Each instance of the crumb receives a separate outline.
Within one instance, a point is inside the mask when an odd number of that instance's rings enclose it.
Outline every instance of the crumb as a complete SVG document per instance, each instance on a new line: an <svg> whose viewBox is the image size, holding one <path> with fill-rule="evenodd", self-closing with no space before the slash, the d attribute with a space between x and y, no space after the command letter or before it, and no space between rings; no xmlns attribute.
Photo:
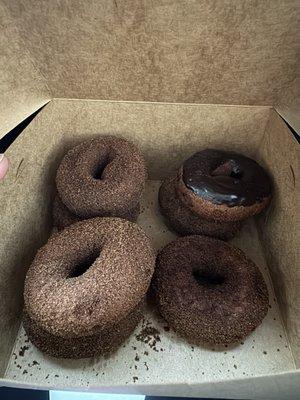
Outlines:
<svg viewBox="0 0 300 400"><path fill-rule="evenodd" d="M22 346L19 351L19 356L22 356L23 357L25 353L25 351L29 349L29 347L27 346Z"/></svg>
<svg viewBox="0 0 300 400"><path fill-rule="evenodd" d="M138 355L139 354L136 354L135 358L135 362L136 360L138 362L140 359Z"/></svg>
<svg viewBox="0 0 300 400"><path fill-rule="evenodd" d="M140 333L135 335L136 339L137 340L142 342L146 344L155 351L158 351L156 347L157 342L160 342L161 340L159 335L160 333L157 329L148 325L151 325L151 323L147 321L146 324L144 321L144 327L140 332Z"/></svg>
<svg viewBox="0 0 300 400"><path fill-rule="evenodd" d="M135 384L138 379L138 377L134 376L133 379L133 381Z"/></svg>
<svg viewBox="0 0 300 400"><path fill-rule="evenodd" d="M237 369L237 365L235 364L234 363L234 368Z"/></svg>

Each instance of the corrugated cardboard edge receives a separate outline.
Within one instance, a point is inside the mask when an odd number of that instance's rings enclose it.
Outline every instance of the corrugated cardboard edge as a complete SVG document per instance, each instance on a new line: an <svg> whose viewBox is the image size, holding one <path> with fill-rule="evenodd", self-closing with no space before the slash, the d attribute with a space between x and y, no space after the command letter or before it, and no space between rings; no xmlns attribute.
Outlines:
<svg viewBox="0 0 300 400"><path fill-rule="evenodd" d="M24 119L50 100L51 96L50 91L44 78L37 69L27 49L28 45L24 43L6 6L0 1L0 18L1 24L0 47L0 86L1 90L0 101L0 138Z"/></svg>

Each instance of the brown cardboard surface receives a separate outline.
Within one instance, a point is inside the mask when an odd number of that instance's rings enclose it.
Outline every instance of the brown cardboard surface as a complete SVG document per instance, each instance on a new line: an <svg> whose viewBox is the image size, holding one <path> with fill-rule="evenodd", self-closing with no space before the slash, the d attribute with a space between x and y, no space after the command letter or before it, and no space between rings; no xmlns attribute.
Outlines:
<svg viewBox="0 0 300 400"><path fill-rule="evenodd" d="M25 44L24 40L19 33L14 21L11 17L9 12L4 4L0 1L0 72L0 138L25 118L47 102L51 98L50 93L45 80L37 70L29 52L27 43Z"/></svg>
<svg viewBox="0 0 300 400"><path fill-rule="evenodd" d="M274 181L274 196L271 206L267 212L260 220L260 225L266 253L273 277L273 281L277 290L279 300L281 304L283 317L290 339L297 365L300 366L300 298L299 294L300 282L300 271L299 267L300 253L300 218L299 214L300 192L298 181L300 166L300 150L299 145L277 113L272 111L260 146L261 156L266 166L272 173Z"/></svg>
<svg viewBox="0 0 300 400"><path fill-rule="evenodd" d="M289 87L284 88L280 95L280 99L276 105L276 109L285 119L294 130L300 135L300 68L298 67L295 77L291 83ZM300 51L297 58L297 64L300 65Z"/></svg>
<svg viewBox="0 0 300 400"><path fill-rule="evenodd" d="M165 350L156 352L151 349L149 360L144 359L145 343L138 343L134 337L110 360L92 360L80 362L58 361L45 357L27 343L22 330L17 335L18 321L22 304L22 282L24 273L35 250L46 238L50 228L49 219L55 170L62 155L70 146L85 138L108 133L126 137L139 144L146 157L151 179L160 179L166 176L197 148L216 147L240 151L262 161L272 172L276 180L276 196L272 213L275 222L267 227L265 243L282 247L285 258L275 249L272 260L268 260L269 270L276 279L278 269L284 272L279 276L286 282L276 286L280 300L282 287L286 296L292 295L283 305L289 316L288 333L295 351L294 333L296 310L293 305L298 283L292 263L295 249L293 239L289 241L290 222L295 209L277 194L285 190L289 183L285 166L281 174L279 166L285 165L284 149L293 155L294 143L280 118L268 107L219 106L176 104L62 100L52 100L28 127L9 150L8 154L13 164L6 180L0 184L0 195L4 202L4 207L0 209L2 227L0 247L1 271L0 279L1 355L2 375L6 383L48 387L90 388L94 390L118 390L130 392L144 391L147 386L149 393L155 392L156 385L160 387L157 393L174 394L173 389L180 386L182 395L207 393L209 383L224 381L226 396L230 399L230 390L226 383L233 379L237 382L232 388L231 393L240 398L252 387L251 378L267 375L275 375L295 369L293 356L297 356L297 352L292 353L285 333L276 299L273 292L261 246L254 223L250 221L234 242L246 251L261 267L269 284L271 308L265 321L242 345L225 353L200 348L194 349L171 333L163 332L162 322L148 310L145 317L161 330L161 347ZM163 223L155 202L158 183L148 184L145 209L140 222L154 240L157 249L172 238ZM261 392L262 384L253 384L255 399ZM272 151L265 152L266 139L272 142ZM19 352L22 345L28 346L22 359ZM135 363L136 349L141 355L139 365ZM213 390L213 384L210 388L210 396L216 395L221 389ZM292 373L285 380L295 386ZM9 354L15 344L16 357ZM285 398L292 398L291 393L287 389ZM239 381L247 375L250 381ZM133 383L133 376L138 376L139 380ZM278 241L279 229L283 238ZM40 365L31 365L35 359Z"/></svg>
<svg viewBox="0 0 300 400"><path fill-rule="evenodd" d="M298 0L255 1L225 0L194 1L158 0L147 1L93 0L54 1L41 0L34 3L30 0L1 0L8 8L32 58L51 89L54 97L183 102L265 105L273 105L282 102L282 92L286 90L292 93L297 69L297 58L300 48L300 4Z"/></svg>

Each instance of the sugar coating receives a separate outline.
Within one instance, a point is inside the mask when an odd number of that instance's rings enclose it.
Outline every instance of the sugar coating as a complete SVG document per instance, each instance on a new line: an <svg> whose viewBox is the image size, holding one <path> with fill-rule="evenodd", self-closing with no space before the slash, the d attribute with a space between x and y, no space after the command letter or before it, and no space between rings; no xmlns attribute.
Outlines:
<svg viewBox="0 0 300 400"><path fill-rule="evenodd" d="M61 200L58 195L56 195L53 204L53 209L52 213L53 219L53 225L60 230L70 225L83 219L70 211L64 204ZM125 215L120 217L127 219L134 222L137 220L140 210L140 206L141 205L137 204L134 209L129 209Z"/></svg>
<svg viewBox="0 0 300 400"><path fill-rule="evenodd" d="M262 321L268 310L268 291L262 275L256 265L240 250L225 242L216 239L194 235L180 238L170 243L162 250L158 256L153 286L160 312L173 329L192 343L199 344L232 344L239 341L251 333Z"/></svg>
<svg viewBox="0 0 300 400"><path fill-rule="evenodd" d="M147 291L155 267L155 256L151 242L142 229L136 224L123 219L106 217L90 219L78 222L68 227L51 237L46 245L39 250L26 276L24 294L25 307L30 318L34 320L40 328L51 334L67 338L94 334L117 323L137 306ZM86 272L77 277L71 277L75 267L91 257L95 260Z"/></svg>
<svg viewBox="0 0 300 400"><path fill-rule="evenodd" d="M53 226L54 226L60 230L75 223L80 221L82 218L71 212L64 204L61 200L57 194L54 199L52 212L53 222Z"/></svg>
<svg viewBox="0 0 300 400"><path fill-rule="evenodd" d="M23 322L24 328L30 341L40 350L50 356L61 358L70 358L75 359L107 355L113 352L128 338L142 318L141 307L139 304L134 310L124 317L116 324L109 328L102 330L92 335L72 338L64 338L50 334L39 326L34 320L30 318L26 310L24 311Z"/></svg>
<svg viewBox="0 0 300 400"><path fill-rule="evenodd" d="M187 235L194 234L205 235L218 238L224 240L228 240L235 236L237 232L241 227L241 222L222 222L222 223L206 219L194 213L180 200L175 187L176 183L176 177L174 178L169 178L163 182L159 190L159 202L161 211L166 218L171 228L181 235Z"/></svg>
<svg viewBox="0 0 300 400"><path fill-rule="evenodd" d="M98 216L113 216L122 217L139 204L141 196L147 176L146 168L144 159L139 149L132 143L124 139L108 136L102 137L83 142L69 151L64 157L58 169L56 179L56 184L59 195L65 206L73 213L80 217L87 218Z"/></svg>

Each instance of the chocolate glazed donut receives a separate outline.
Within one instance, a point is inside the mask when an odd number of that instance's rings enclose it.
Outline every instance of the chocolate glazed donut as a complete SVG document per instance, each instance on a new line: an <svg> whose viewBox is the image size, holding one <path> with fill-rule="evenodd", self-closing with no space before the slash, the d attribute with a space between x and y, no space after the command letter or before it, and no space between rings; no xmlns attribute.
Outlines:
<svg viewBox="0 0 300 400"><path fill-rule="evenodd" d="M234 152L229 152L207 149L196 153L191 157L185 161L178 175L178 183L177 188L179 197L183 203L195 213L204 218L222 222L227 222L240 221L259 213L267 206L271 198L271 184L270 179L265 170L257 163L253 160L249 158Z"/></svg>
<svg viewBox="0 0 300 400"><path fill-rule="evenodd" d="M138 225L120 218L94 218L76 223L51 237L46 245L39 250L26 276L24 294L25 308L28 315L40 328L50 334L64 338L71 338L94 335L116 324L139 304L147 291L154 269L155 257L150 240Z"/></svg>
<svg viewBox="0 0 300 400"><path fill-rule="evenodd" d="M222 241L202 236L186 236L178 239L168 244L160 253L158 257L153 286L160 312L173 329L193 344L234 344L249 335L262 321L268 310L268 291L262 275L256 265L246 257L242 251Z"/></svg>
<svg viewBox="0 0 300 400"><path fill-rule="evenodd" d="M127 218L138 206L147 175L145 163L142 154L134 144L124 139L108 136L90 140L82 143L70 150L63 159L57 171L56 184L59 196L63 203L71 213L81 218L89 218L97 216L113 216Z"/></svg>
<svg viewBox="0 0 300 400"><path fill-rule="evenodd" d="M178 195L176 188L177 181L176 178L169 178L163 182L160 188L158 197L160 208L168 223L171 229L182 235L187 235L194 234L205 235L218 238L224 240L228 240L234 237L236 233L241 229L241 222L228 222L220 223L200 217L196 214L184 204L181 201Z"/></svg>

